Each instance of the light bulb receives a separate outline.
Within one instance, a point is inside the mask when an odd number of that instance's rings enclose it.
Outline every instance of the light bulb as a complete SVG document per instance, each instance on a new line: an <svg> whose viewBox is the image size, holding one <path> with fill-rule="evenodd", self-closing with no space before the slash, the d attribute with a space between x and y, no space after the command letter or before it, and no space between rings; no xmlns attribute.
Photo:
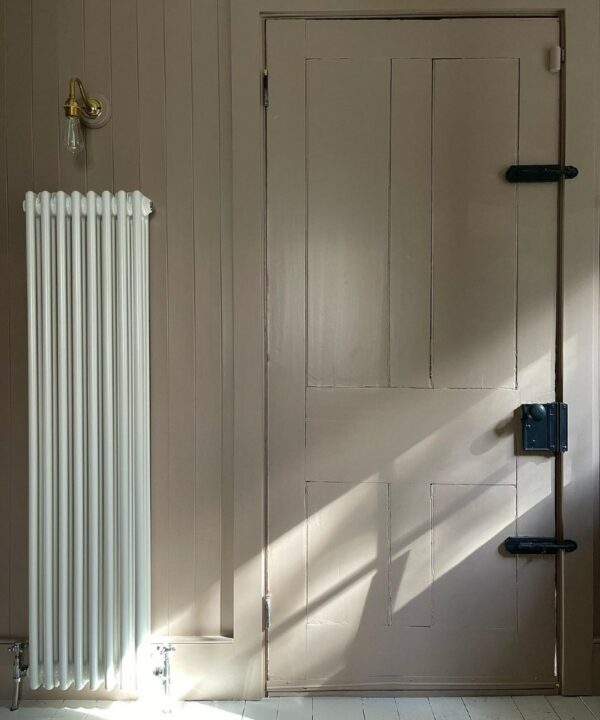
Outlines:
<svg viewBox="0 0 600 720"><path fill-rule="evenodd" d="M76 116L69 116L67 120L64 137L64 143L67 149L74 155L75 155L82 151L84 147L84 138L81 126L80 118Z"/></svg>

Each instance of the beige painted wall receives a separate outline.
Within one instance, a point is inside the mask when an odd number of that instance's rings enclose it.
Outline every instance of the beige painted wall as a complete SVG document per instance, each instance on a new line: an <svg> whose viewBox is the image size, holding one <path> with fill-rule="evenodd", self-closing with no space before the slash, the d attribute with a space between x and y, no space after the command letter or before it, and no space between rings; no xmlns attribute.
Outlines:
<svg viewBox="0 0 600 720"><path fill-rule="evenodd" d="M230 248L229 35L228 0L0 0L0 639L27 633L27 486L26 321L24 223L21 202L26 190L142 189L156 204L151 226L151 323L153 540L153 608L155 632L185 637L229 631L231 622L231 569L229 520L231 467ZM111 98L113 118L104 129L89 133L86 155L73 160L60 146L62 107L70 75L80 74L90 88Z"/></svg>
<svg viewBox="0 0 600 720"><path fill-rule="evenodd" d="M27 371L24 219L21 204L26 190L142 190L154 201L155 212L151 219L151 355L153 550L153 623L155 634L190 636L227 632L231 623L231 588L227 522L229 483L230 382L222 382L222 356L228 357L229 302L229 99L218 87L229 88L229 20L226 0L0 0L0 639L27 634ZM112 119L105 128L87 133L87 151L73 160L60 143L68 78L79 74L89 89L103 94L112 102Z"/></svg>

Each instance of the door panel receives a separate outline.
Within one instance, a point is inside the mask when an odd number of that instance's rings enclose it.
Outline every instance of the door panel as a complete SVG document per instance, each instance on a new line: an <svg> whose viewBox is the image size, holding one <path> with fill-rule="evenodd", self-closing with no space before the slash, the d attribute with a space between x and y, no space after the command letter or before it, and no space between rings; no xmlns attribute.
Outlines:
<svg viewBox="0 0 600 720"><path fill-rule="evenodd" d="M518 59L495 59L433 60L433 188L432 211L434 220L433 313L434 321L432 371L434 387L474 388L515 387L516 337L516 186L505 182L501 170L516 162L518 139Z"/></svg>
<svg viewBox="0 0 600 720"><path fill-rule="evenodd" d="M308 219L308 386L388 386L389 346L388 258L389 125L389 99L390 65L385 60L310 60L307 65L307 80L310 96L308 107L308 205L311 209Z"/></svg>
<svg viewBox="0 0 600 720"><path fill-rule="evenodd" d="M498 485L432 484L432 541L433 589L433 625L453 628L478 629L517 630L517 577L514 558L506 559L497 550L507 535L515 534L516 490L515 485Z"/></svg>
<svg viewBox="0 0 600 720"><path fill-rule="evenodd" d="M552 558L518 559L499 551L506 535L554 533L553 458L524 456L518 451L516 411L522 402L553 400L556 290L557 186L514 186L502 178L511 163L558 162L559 78L546 70L547 49L559 42L557 20L342 21L285 19L266 23L270 100L267 116L268 419L268 579L273 605L269 644L269 689L552 687L555 683L554 564Z"/></svg>
<svg viewBox="0 0 600 720"><path fill-rule="evenodd" d="M388 532L389 499L388 486L383 484L357 484L312 482L307 484L307 542L308 546L307 599L308 612L307 623L311 625L339 624L389 625L388 578L389 571ZM335 576L345 579L344 586L330 594L331 578Z"/></svg>
<svg viewBox="0 0 600 720"><path fill-rule="evenodd" d="M395 519L390 528L391 551L390 574L390 596L391 614L394 625L406 627L431 627L433 619L432 589L433 571L430 520L427 516L427 511L431 505L431 486L426 483L390 483L390 517Z"/></svg>

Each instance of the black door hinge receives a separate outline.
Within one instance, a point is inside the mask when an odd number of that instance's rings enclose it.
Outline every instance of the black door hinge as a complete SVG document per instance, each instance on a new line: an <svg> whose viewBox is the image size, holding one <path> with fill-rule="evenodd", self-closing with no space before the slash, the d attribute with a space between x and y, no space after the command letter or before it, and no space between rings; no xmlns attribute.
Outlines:
<svg viewBox="0 0 600 720"><path fill-rule="evenodd" d="M511 183L559 182L562 179L570 179L575 178L578 174L578 170L575 166L549 165L513 165L508 168L505 175L506 180Z"/></svg>
<svg viewBox="0 0 600 720"><path fill-rule="evenodd" d="M268 108L269 104L269 81L268 70L263 70L262 83L262 102L264 108Z"/></svg>
<svg viewBox="0 0 600 720"><path fill-rule="evenodd" d="M556 554L560 551L568 552L572 552L577 549L577 545L576 541L567 539L562 540L552 537L513 536L506 538L503 544L505 549L510 553L516 555L543 555Z"/></svg>
<svg viewBox="0 0 600 720"><path fill-rule="evenodd" d="M521 404L522 439L522 446L524 451L564 453L568 450L568 409L565 403L554 402L543 404Z"/></svg>

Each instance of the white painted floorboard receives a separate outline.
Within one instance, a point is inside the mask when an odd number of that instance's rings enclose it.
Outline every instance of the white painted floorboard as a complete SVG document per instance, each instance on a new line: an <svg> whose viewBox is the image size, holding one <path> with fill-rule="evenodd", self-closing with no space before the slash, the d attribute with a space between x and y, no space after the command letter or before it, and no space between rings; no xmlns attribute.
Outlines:
<svg viewBox="0 0 600 720"><path fill-rule="evenodd" d="M268 698L261 701L246 701L243 716L244 720L277 720L279 707L279 698Z"/></svg>
<svg viewBox="0 0 600 720"><path fill-rule="evenodd" d="M593 714L596 718L600 718L600 697L582 697L581 699L587 707Z"/></svg>
<svg viewBox="0 0 600 720"><path fill-rule="evenodd" d="M362 699L359 697L313 697L313 720L364 720L364 716L362 708Z"/></svg>
<svg viewBox="0 0 600 720"><path fill-rule="evenodd" d="M581 698L573 697L554 696L547 698L554 710L561 720L594 720L595 717L588 707Z"/></svg>
<svg viewBox="0 0 600 720"><path fill-rule="evenodd" d="M502 697L363 698L357 697L298 697L270 698L260 701L183 702L174 704L170 715L162 713L157 707L140 702L47 701L41 702L23 701L19 712L10 712L8 701L0 701L0 720L98 720L416 720L600 720L600 697L562 697L558 696Z"/></svg>
<svg viewBox="0 0 600 720"><path fill-rule="evenodd" d="M429 699L435 720L470 720L466 708L462 699L458 697L433 697Z"/></svg>
<svg viewBox="0 0 600 720"><path fill-rule="evenodd" d="M395 698L397 708L399 715L399 720L434 720L433 711L429 699L425 697L415 698L405 697Z"/></svg>
<svg viewBox="0 0 600 720"><path fill-rule="evenodd" d="M545 696L515 696L513 699L517 708L525 720L556 720L559 718Z"/></svg>
<svg viewBox="0 0 600 720"><path fill-rule="evenodd" d="M464 700L467 712L471 720L524 720L511 697L504 696L502 697L466 697Z"/></svg>
<svg viewBox="0 0 600 720"><path fill-rule="evenodd" d="M279 699L279 707L277 720L312 720L313 714L313 699L310 697L287 697Z"/></svg>
<svg viewBox="0 0 600 720"><path fill-rule="evenodd" d="M399 720L398 710L394 698L362 698L364 720Z"/></svg>

